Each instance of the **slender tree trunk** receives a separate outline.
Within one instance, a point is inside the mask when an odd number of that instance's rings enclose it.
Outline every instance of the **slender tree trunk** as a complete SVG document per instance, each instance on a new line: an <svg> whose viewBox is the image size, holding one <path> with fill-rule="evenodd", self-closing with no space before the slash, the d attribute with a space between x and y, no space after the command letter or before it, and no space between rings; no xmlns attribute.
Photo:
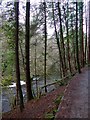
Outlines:
<svg viewBox="0 0 90 120"><path fill-rule="evenodd" d="M25 61L23 52L22 47L20 42L19 44L21 53L23 66L24 72L26 71L25 66Z"/></svg>
<svg viewBox="0 0 90 120"><path fill-rule="evenodd" d="M44 65L44 82L45 88L45 92L47 92L46 81L46 75L47 77L46 72L46 67L47 63L46 65L47 57L47 25L46 21L47 23L46 18L46 2L44 0L44 9L45 21L45 27L44 25L45 29L44 27L45 31L44 30L45 34L45 52Z"/></svg>
<svg viewBox="0 0 90 120"><path fill-rule="evenodd" d="M82 17L82 65L84 68L85 63L84 56L84 40L83 27L83 2L81 2L82 6L81 19Z"/></svg>
<svg viewBox="0 0 90 120"><path fill-rule="evenodd" d="M76 56L75 53L76 55L75 47L76 49L75 45L76 47L75 43L76 45L75 40L75 38L73 25L73 17L71 13L71 26L72 36L72 40L73 52L74 65L75 70L77 69L76 65L77 67L76 62Z"/></svg>
<svg viewBox="0 0 90 120"><path fill-rule="evenodd" d="M76 54L77 62L78 72L81 73L80 65L79 60L79 55L78 42L78 3L76 1Z"/></svg>
<svg viewBox="0 0 90 120"><path fill-rule="evenodd" d="M89 22L88 35L88 63L90 67L90 0L89 3Z"/></svg>
<svg viewBox="0 0 90 120"><path fill-rule="evenodd" d="M72 73L71 66L70 51L69 41L69 37L68 26L68 19L66 17L65 8L63 6L64 9L65 21L67 34L67 52L68 62L70 73ZM67 15L68 13L68 2L67 4Z"/></svg>
<svg viewBox="0 0 90 120"><path fill-rule="evenodd" d="M79 34L80 32L80 52L81 58L80 56L81 60L80 59L81 62L81 66L84 67L84 46L83 33L83 2L79 2L79 13L80 25L80 29L79 27L80 31Z"/></svg>
<svg viewBox="0 0 90 120"><path fill-rule="evenodd" d="M35 47L35 74L36 80L36 84L37 96L38 98L38 87L37 74L37 50L36 52L37 48L36 50L37 43L37 39L36 38Z"/></svg>
<svg viewBox="0 0 90 120"><path fill-rule="evenodd" d="M65 53L64 41L63 34L62 25L61 16L60 3L59 1L58 4L58 12L60 25L60 37L62 49L63 62L64 64L63 65L64 69L63 67L64 71L64 74L63 74L65 77L66 70L66 66Z"/></svg>
<svg viewBox="0 0 90 120"><path fill-rule="evenodd" d="M2 66L2 78L4 75L4 68ZM4 57L2 53L2 59L1 60L3 64L4 62ZM3 42L2 45L3 47ZM2 52L3 54L3 51Z"/></svg>
<svg viewBox="0 0 90 120"><path fill-rule="evenodd" d="M59 52L59 56L60 66L60 77L62 77L62 73L63 72L63 76L65 76L64 65L63 64L65 63L63 63L61 51L59 39L57 32L55 19L54 12L54 6L52 1L52 6L53 18L55 31L56 41L57 39L57 44ZM62 66L62 71L61 73L61 68Z"/></svg>
<svg viewBox="0 0 90 120"><path fill-rule="evenodd" d="M30 2L31 1L27 0L26 5L26 34L25 39L26 37L25 45L26 59L26 81L27 95L27 101L31 100L32 98L33 100L32 90L31 85L30 72L30 67L29 56L30 50L29 46L31 45L29 45L30 41L29 43L30 39L30 22L29 24L30 20Z"/></svg>
<svg viewBox="0 0 90 120"><path fill-rule="evenodd" d="M22 111L24 107L23 99L22 88L21 90L20 79L20 74L19 61L19 50L18 46L19 38L19 2L15 2L15 18L16 22L15 27L16 25L15 29L16 27L15 32L15 49L16 63L16 77L17 81L16 79L17 91L17 98L18 96L19 94L20 104L20 110Z"/></svg>
<svg viewBox="0 0 90 120"><path fill-rule="evenodd" d="M85 63L87 63L87 16L85 17L86 27L86 32L85 45ZM86 14L86 6L85 8L85 16Z"/></svg>

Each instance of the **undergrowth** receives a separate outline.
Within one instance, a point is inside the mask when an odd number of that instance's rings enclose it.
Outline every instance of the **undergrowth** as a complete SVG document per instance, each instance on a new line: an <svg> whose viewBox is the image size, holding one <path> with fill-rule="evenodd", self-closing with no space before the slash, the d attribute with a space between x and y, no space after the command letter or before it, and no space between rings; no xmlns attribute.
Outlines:
<svg viewBox="0 0 90 120"><path fill-rule="evenodd" d="M63 93L57 97L54 101L54 102L56 106L56 107L52 109L53 110L45 114L45 118L52 120L54 120L56 114L58 110L58 107L61 102L63 95Z"/></svg>

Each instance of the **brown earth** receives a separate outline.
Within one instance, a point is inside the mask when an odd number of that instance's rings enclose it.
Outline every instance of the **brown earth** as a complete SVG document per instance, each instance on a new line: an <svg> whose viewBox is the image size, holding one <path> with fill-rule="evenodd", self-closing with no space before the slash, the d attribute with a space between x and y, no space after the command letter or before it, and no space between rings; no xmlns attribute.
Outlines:
<svg viewBox="0 0 90 120"><path fill-rule="evenodd" d="M88 107L89 107L88 100L88 84L89 86L88 82L89 78L88 73L90 73L89 69L88 68L84 68L83 70L82 68L82 73L80 74L76 74L72 79L72 80L68 86L68 87L67 91L66 91L63 99L60 105L59 104L58 112L56 114L55 118L88 118L89 111L87 110L89 110Z"/></svg>
<svg viewBox="0 0 90 120"><path fill-rule="evenodd" d="M25 108L24 108L23 112L20 112L20 109L18 108L14 110L7 113L3 114L3 116L2 120L6 119L4 120L6 120L10 118L15 118L15 120L19 119L17 118L23 119L30 118L28 119L32 118L36 119L37 118L44 118L46 113L50 112L51 111L57 107L55 101L59 95L60 96L62 94L65 88L65 86L62 86L58 88L50 93L47 93L47 95L43 96L39 99L32 100L29 102L25 104Z"/></svg>
<svg viewBox="0 0 90 120"><path fill-rule="evenodd" d="M2 120L7 120L13 118L16 120L19 118L23 120L30 119L28 120L34 119L36 120L41 118L43 120L45 118L45 114L48 113L50 113L53 109L57 109L57 105L56 105L55 101L63 92L64 94L64 96L58 108L58 111L55 116L55 119L60 118L57 120L61 120L61 118L88 118L88 86L88 71L90 74L90 70L88 68L84 68L83 70L82 68L82 73L80 74L77 73L72 79L70 82L71 83L66 86L68 87L64 86L60 87L50 93L48 93L44 96L43 96L39 99L32 100L29 102L25 104L25 108L24 108L23 112L20 112L20 109L18 108L11 111L7 113L3 114L3 116Z"/></svg>

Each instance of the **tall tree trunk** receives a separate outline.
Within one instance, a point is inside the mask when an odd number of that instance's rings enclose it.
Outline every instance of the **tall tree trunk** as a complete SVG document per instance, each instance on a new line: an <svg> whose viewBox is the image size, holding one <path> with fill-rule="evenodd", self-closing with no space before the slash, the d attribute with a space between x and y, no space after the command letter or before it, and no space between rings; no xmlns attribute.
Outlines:
<svg viewBox="0 0 90 120"><path fill-rule="evenodd" d="M81 2L82 6L81 19L82 17L82 65L84 68L85 63L84 54L84 40L83 27L83 2Z"/></svg>
<svg viewBox="0 0 90 120"><path fill-rule="evenodd" d="M80 53L81 57L79 58L81 58L80 62L81 60L81 66L84 67L84 46L83 33L83 2L79 2L79 13L80 25L80 29L79 27L80 31Z"/></svg>
<svg viewBox="0 0 90 120"><path fill-rule="evenodd" d="M89 22L88 35L88 63L90 67L90 0L89 3Z"/></svg>
<svg viewBox="0 0 90 120"><path fill-rule="evenodd" d="M44 10L45 20L45 24L44 28L45 32L44 30L45 36L45 52L44 65L44 82L45 88L45 92L47 92L46 81L46 66L47 64L46 63L47 59L46 61L47 53L47 29L46 16L46 2L44 1L43 5L44 3Z"/></svg>
<svg viewBox="0 0 90 120"><path fill-rule="evenodd" d="M77 62L78 72L81 73L80 65L79 60L79 55L78 42L78 3L76 1L76 54Z"/></svg>
<svg viewBox="0 0 90 120"><path fill-rule="evenodd" d="M26 71L25 66L25 61L23 52L22 47L20 42L19 44L20 49L21 53L21 55L22 59L21 57L22 60L24 72Z"/></svg>
<svg viewBox="0 0 90 120"><path fill-rule="evenodd" d="M73 53L74 65L75 71L77 69L76 65L77 67L76 63L77 65L76 60L76 54L75 56L76 52L75 50L76 46L75 48L76 44L75 46L76 42L75 44L75 38L73 25L73 17L71 13L71 25L72 37L72 41Z"/></svg>
<svg viewBox="0 0 90 120"><path fill-rule="evenodd" d="M37 96L38 98L38 87L37 74L37 49L36 48L37 44L37 40L36 38L35 47L35 72L36 82L36 86Z"/></svg>
<svg viewBox="0 0 90 120"><path fill-rule="evenodd" d="M31 85L30 72L30 67L29 56L30 50L29 46L31 45L29 45L30 41L29 43L30 39L30 2L31 1L27 0L26 5L26 27L25 25L26 29L26 33L25 40L26 38L25 42L25 46L26 58L26 82L27 96L27 101L31 100L32 98L33 100L32 90Z"/></svg>
<svg viewBox="0 0 90 120"><path fill-rule="evenodd" d="M86 28L86 32L85 45L85 63L87 63L87 18L86 14L87 16L86 9L86 5L85 7L85 16Z"/></svg>
<svg viewBox="0 0 90 120"><path fill-rule="evenodd" d="M64 62L63 66L65 68L63 68L64 70L64 74L63 74L65 77L66 70L66 66L65 53L65 48L64 44L63 31L62 26L61 13L60 6L60 2L58 2L58 12L60 25L60 38L61 42L62 52L63 64Z"/></svg>
<svg viewBox="0 0 90 120"><path fill-rule="evenodd" d="M4 63L4 56L2 53L2 59L1 60L2 62L0 63ZM4 68L2 66L2 78L4 75ZM3 47L3 42L2 45ZM3 53L3 51L1 52Z"/></svg>
<svg viewBox="0 0 90 120"><path fill-rule="evenodd" d="M52 1L52 8L53 18L55 31L56 41L57 39L57 44L59 52L59 56L60 66L60 77L62 77L62 73L63 72L63 76L65 76L64 65L62 58L61 50L60 46L59 37L58 37L56 25L54 13L54 6ZM62 66L62 71L61 73L61 68Z"/></svg>
<svg viewBox="0 0 90 120"><path fill-rule="evenodd" d="M22 111L24 107L23 99L22 88L21 90L20 79L20 74L19 61L19 50L18 46L19 38L19 2L15 2L15 20L16 22L15 27L16 25L15 29L16 27L15 32L15 49L16 63L16 77L17 81L16 79L17 91L17 98L18 96L19 94L20 104L20 110Z"/></svg>
<svg viewBox="0 0 90 120"><path fill-rule="evenodd" d="M68 18L65 16L69 16L68 15L68 2L67 5L67 15L66 15L65 10L65 8L63 6L64 10L65 22L67 34L67 52L68 62L70 73L72 73L71 66L70 51L69 41L69 37L68 26Z"/></svg>

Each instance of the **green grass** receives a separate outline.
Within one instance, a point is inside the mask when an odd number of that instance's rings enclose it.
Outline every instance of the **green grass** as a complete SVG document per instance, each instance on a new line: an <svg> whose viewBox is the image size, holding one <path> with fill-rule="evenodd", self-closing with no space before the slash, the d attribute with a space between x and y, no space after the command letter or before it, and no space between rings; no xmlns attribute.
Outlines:
<svg viewBox="0 0 90 120"><path fill-rule="evenodd" d="M49 119L50 120L54 120L56 114L58 109L58 105L59 105L63 96L63 93L55 99L54 102L56 104L56 108L52 109L52 111L48 113L45 114L45 118Z"/></svg>
<svg viewBox="0 0 90 120"><path fill-rule="evenodd" d="M54 101L57 106L59 105L62 99L63 96L63 92L61 95L57 97Z"/></svg>
<svg viewBox="0 0 90 120"><path fill-rule="evenodd" d="M45 118L47 118L51 120L54 120L54 116L53 113L47 113L45 116Z"/></svg>

